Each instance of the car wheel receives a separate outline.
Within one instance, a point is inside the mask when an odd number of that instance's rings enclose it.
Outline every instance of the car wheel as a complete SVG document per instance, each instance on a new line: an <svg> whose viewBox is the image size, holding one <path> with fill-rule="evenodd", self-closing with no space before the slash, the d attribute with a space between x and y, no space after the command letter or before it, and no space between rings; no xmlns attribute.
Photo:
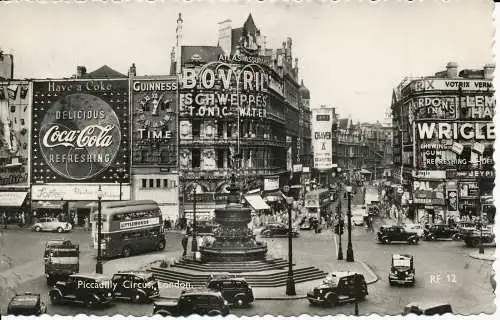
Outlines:
<svg viewBox="0 0 500 320"><path fill-rule="evenodd" d="M55 305L59 304L61 300L61 296L58 292L54 291L49 294L50 298L51 304Z"/></svg>
<svg viewBox="0 0 500 320"><path fill-rule="evenodd" d="M56 231L59 233L62 233L64 231L63 228L59 227L58 227Z"/></svg>
<svg viewBox="0 0 500 320"><path fill-rule="evenodd" d="M388 238L384 238L383 241L384 244L390 244L391 242L392 241Z"/></svg>
<svg viewBox="0 0 500 320"><path fill-rule="evenodd" d="M481 241L478 239L473 239L471 243L474 248L479 247Z"/></svg>
<svg viewBox="0 0 500 320"><path fill-rule="evenodd" d="M219 316L223 314L218 310L212 310L208 312L207 315L210 316Z"/></svg>
<svg viewBox="0 0 500 320"><path fill-rule="evenodd" d="M165 248L165 243L166 242L162 241L158 244L158 251L163 251Z"/></svg>
<svg viewBox="0 0 500 320"><path fill-rule="evenodd" d="M96 303L95 298L91 296L92 297L88 297L87 301L85 303L86 308L91 309L95 308L97 304L97 301Z"/></svg>
<svg viewBox="0 0 500 320"><path fill-rule="evenodd" d="M457 233L455 234L453 234L452 237L453 240L461 240L461 235Z"/></svg>
<svg viewBox="0 0 500 320"><path fill-rule="evenodd" d="M435 241L436 240L436 236L434 235L430 235L430 240Z"/></svg>
<svg viewBox="0 0 500 320"><path fill-rule="evenodd" d="M389 283L391 287L394 286L394 283L390 280L389 279Z"/></svg>
<svg viewBox="0 0 500 320"><path fill-rule="evenodd" d="M327 296L325 302L326 306L331 307L332 307L336 305L338 301L337 296L335 294L331 294Z"/></svg>
<svg viewBox="0 0 500 320"><path fill-rule="evenodd" d="M172 316L173 315L169 312L165 310L160 310L156 312L155 311L154 315L159 315L164 317L168 316Z"/></svg>
<svg viewBox="0 0 500 320"><path fill-rule="evenodd" d="M136 293L132 298L132 302L139 304L145 302L146 300L143 294L139 293Z"/></svg>
<svg viewBox="0 0 500 320"><path fill-rule="evenodd" d="M35 232L40 232L41 230L40 226L36 226L34 229Z"/></svg>
<svg viewBox="0 0 500 320"><path fill-rule="evenodd" d="M126 246L125 246L122 251L122 256L125 257L129 257L131 255L131 251L130 247Z"/></svg>

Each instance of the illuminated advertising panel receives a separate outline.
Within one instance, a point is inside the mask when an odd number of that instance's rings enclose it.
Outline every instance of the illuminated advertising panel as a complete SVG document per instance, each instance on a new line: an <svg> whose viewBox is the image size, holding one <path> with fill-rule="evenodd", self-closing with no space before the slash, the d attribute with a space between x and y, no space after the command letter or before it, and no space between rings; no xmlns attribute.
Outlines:
<svg viewBox="0 0 500 320"><path fill-rule="evenodd" d="M332 127L334 118L333 109L331 108L319 108L317 109L312 109L312 131L314 167L319 170L329 170L332 166Z"/></svg>
<svg viewBox="0 0 500 320"><path fill-rule="evenodd" d="M32 180L36 183L53 183L57 182L114 183L121 180L124 184L129 182L129 175L121 176L116 174L118 169L129 171L129 156L130 152L129 139L129 86L128 79L114 80L86 80L42 80L33 82L32 152Z"/></svg>
<svg viewBox="0 0 500 320"><path fill-rule="evenodd" d="M180 78L179 111L179 116L196 117L212 117L221 118L238 116L242 118L250 118L257 119L266 118L269 102L268 98L269 76L264 67L256 63L244 64L239 64L215 61L205 64L198 69L190 68L183 68L183 72Z"/></svg>
<svg viewBox="0 0 500 320"><path fill-rule="evenodd" d="M19 187L29 187L29 178L28 176L29 170L30 135L31 129L30 125L31 109L31 87L29 82L25 81L11 81L7 82L0 82L0 188Z"/></svg>
<svg viewBox="0 0 500 320"><path fill-rule="evenodd" d="M177 77L144 77L139 78L134 78L131 83L132 103L132 165L157 165L175 167L177 162Z"/></svg>

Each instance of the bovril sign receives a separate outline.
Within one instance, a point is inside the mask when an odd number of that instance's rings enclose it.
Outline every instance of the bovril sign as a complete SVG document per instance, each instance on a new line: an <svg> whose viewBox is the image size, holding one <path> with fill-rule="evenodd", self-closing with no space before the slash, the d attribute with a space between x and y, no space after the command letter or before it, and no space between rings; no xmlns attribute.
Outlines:
<svg viewBox="0 0 500 320"><path fill-rule="evenodd" d="M128 126L121 125L124 117L128 117L128 82L121 80L102 80L99 88L95 87L89 92L82 92L87 89L86 82L81 84L67 81L61 83L47 82L35 82L34 86L33 113L33 180L46 182L77 181L107 182L112 177L113 165L128 170L128 161L114 163L128 156ZM78 88L83 91L72 91L68 90L63 93L49 93L58 87L71 88ZM102 92L94 92L100 88ZM48 87L48 92L44 90Z"/></svg>

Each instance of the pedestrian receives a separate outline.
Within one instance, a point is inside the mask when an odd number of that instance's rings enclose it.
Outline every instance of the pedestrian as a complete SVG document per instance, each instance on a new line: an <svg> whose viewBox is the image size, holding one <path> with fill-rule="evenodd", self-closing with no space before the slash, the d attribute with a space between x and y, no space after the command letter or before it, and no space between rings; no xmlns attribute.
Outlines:
<svg viewBox="0 0 500 320"><path fill-rule="evenodd" d="M184 258L187 254L188 237L188 235L186 234L184 234L183 239L182 237L181 243L183 250L182 258L183 256Z"/></svg>
<svg viewBox="0 0 500 320"><path fill-rule="evenodd" d="M7 217L5 212L3 212L2 215L2 221L4 225L4 229L7 229Z"/></svg>
<svg viewBox="0 0 500 320"><path fill-rule="evenodd" d="M84 229L88 231L89 229L89 217L87 217L89 216L85 217L84 224Z"/></svg>
<svg viewBox="0 0 500 320"><path fill-rule="evenodd" d="M20 219L21 217L21 226L24 227L25 223L25 213L23 210L21 213Z"/></svg>

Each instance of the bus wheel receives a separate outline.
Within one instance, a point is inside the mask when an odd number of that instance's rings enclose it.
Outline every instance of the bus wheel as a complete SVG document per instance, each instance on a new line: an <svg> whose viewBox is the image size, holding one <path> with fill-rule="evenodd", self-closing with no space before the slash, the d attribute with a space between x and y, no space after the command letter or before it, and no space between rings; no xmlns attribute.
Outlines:
<svg viewBox="0 0 500 320"><path fill-rule="evenodd" d="M130 247L126 246L125 246L122 251L123 258L124 257L129 257L131 255L131 251Z"/></svg>
<svg viewBox="0 0 500 320"><path fill-rule="evenodd" d="M163 241L159 242L158 247L158 251L161 251L165 249L165 243L166 242Z"/></svg>

